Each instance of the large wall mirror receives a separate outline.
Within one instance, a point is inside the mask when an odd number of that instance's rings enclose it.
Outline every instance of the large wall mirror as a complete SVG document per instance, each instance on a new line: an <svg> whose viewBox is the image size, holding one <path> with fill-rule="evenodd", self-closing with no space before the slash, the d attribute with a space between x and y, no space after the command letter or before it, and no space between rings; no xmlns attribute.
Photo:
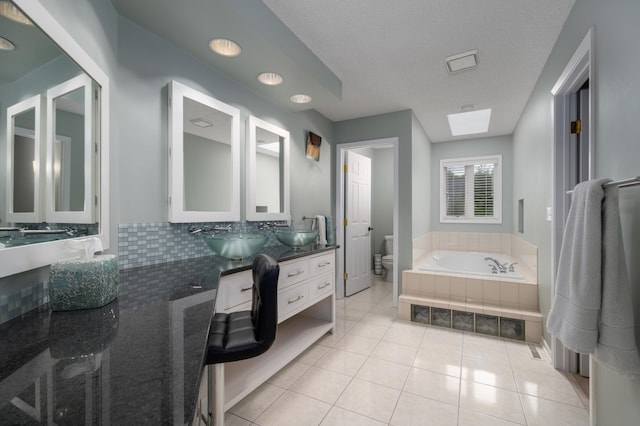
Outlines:
<svg viewBox="0 0 640 426"><path fill-rule="evenodd" d="M239 189L240 185L239 110L218 100L176 81L169 83L169 176L169 222L191 222L240 221L240 206Z"/></svg>
<svg viewBox="0 0 640 426"><path fill-rule="evenodd" d="M0 163L0 277L47 265L65 255L60 249L65 239L94 235L100 236L104 248L108 248L108 188L109 78L72 37L49 13L41 3L28 0L16 0L12 3L3 2L7 13L0 16L0 37L9 41L2 44L8 49L0 51L0 151L7 160Z"/></svg>
<svg viewBox="0 0 640 426"><path fill-rule="evenodd" d="M246 202L246 219L251 221L268 220L290 220L289 193L289 132L272 124L251 115L247 122L247 179Z"/></svg>

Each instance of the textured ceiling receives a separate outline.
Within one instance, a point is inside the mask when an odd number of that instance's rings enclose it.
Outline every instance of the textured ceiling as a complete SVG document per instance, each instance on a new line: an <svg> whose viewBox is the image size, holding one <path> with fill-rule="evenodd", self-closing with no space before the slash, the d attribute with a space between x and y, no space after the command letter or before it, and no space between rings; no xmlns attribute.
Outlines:
<svg viewBox="0 0 640 426"><path fill-rule="evenodd" d="M171 0L111 0L118 13L190 52L202 61L220 70L278 104L292 110L315 109L330 119L336 121L407 109L412 109L433 142L466 138L451 136L446 114L458 112L462 105L473 104L479 109L493 108L488 136L511 134L575 0L347 0L191 0L187 2ZM452 75L447 74L444 64L445 57L471 49L478 49L480 65L477 69ZM236 58L223 58L211 53L207 46L209 39L220 36L230 37L241 44L244 53ZM256 75L263 71L275 71L284 75L285 84L267 88L256 81ZM300 92L310 94L314 101L306 106L289 103L289 95Z"/></svg>
<svg viewBox="0 0 640 426"><path fill-rule="evenodd" d="M322 114L335 121L412 108L433 142L457 139L450 135L446 114L459 112L461 105L474 104L478 109L493 108L488 136L512 133L575 0L486 0L480 1L458 0L322 0L263 0L280 19L343 83L342 100L330 106L317 108ZM472 49L479 49L479 64L477 69L449 75L444 67L444 57Z"/></svg>

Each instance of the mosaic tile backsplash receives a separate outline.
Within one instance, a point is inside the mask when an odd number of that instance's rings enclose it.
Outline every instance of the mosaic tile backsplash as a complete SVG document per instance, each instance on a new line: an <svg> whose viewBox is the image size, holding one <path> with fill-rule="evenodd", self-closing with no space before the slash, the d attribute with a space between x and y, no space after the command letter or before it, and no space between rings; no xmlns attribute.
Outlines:
<svg viewBox="0 0 640 426"><path fill-rule="evenodd" d="M261 222L227 222L225 223L190 223L183 224L161 223L119 224L118 233L118 260L120 269L126 269L135 267L153 265L168 262L209 256L214 253L206 246L201 233L192 234L188 230L193 227L201 229L205 227L211 228L215 226L222 227L231 226L231 232L251 233L256 232L269 234L269 238L265 246L280 245L272 231L259 230Z"/></svg>
<svg viewBox="0 0 640 426"><path fill-rule="evenodd" d="M0 278L0 324L4 323L46 303L49 301L49 289L48 285L49 272L49 267L34 270L8 277Z"/></svg>

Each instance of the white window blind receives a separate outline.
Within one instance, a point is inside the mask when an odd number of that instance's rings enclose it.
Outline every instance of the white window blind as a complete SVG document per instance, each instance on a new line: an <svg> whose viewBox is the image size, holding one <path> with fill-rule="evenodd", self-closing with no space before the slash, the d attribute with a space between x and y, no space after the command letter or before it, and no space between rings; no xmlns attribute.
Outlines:
<svg viewBox="0 0 640 426"><path fill-rule="evenodd" d="M440 202L441 222L476 223L501 223L501 155L496 156L441 160L441 187Z"/></svg>

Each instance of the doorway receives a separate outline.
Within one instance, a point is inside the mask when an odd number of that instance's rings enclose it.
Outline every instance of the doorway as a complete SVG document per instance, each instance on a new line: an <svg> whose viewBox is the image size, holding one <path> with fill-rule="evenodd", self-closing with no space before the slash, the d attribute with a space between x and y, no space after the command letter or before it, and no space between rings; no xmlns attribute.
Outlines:
<svg viewBox="0 0 640 426"><path fill-rule="evenodd" d="M594 40L593 27L586 35L551 91L553 98L553 112L554 138L553 155L554 161L552 236L551 265L552 263L551 299L553 299L554 289L565 224L571 203L570 191L580 182L594 178L594 124L593 117L594 95L594 85L592 63L592 55ZM590 416L592 423L595 418L595 379L592 359L587 355L578 354L566 348L559 339L552 336L551 341L552 362L555 368L590 377L589 384Z"/></svg>
<svg viewBox="0 0 640 426"><path fill-rule="evenodd" d="M351 265L358 262L350 258L355 255L349 253L349 241L347 241L347 229L349 225L349 217L344 213L347 206L345 185L348 178L344 170L345 161L351 151L361 150L365 148L377 149L389 147L392 154L393 181L392 188L393 198L392 217L392 234L397 237L398 231L398 138L384 138L386 139L367 140L336 145L336 223L343 226L336 226L336 240L340 247L337 251L338 260L336 286L336 298L343 298L351 293L346 289L347 281L346 273ZM393 306L397 308L398 288L398 244L394 244L393 251ZM373 268L373 255L367 255L366 264L370 272ZM376 225L374 220L366 226L375 232ZM376 174L375 166L372 170L372 175ZM345 228L345 218L348 222ZM374 246L376 250L379 248Z"/></svg>

